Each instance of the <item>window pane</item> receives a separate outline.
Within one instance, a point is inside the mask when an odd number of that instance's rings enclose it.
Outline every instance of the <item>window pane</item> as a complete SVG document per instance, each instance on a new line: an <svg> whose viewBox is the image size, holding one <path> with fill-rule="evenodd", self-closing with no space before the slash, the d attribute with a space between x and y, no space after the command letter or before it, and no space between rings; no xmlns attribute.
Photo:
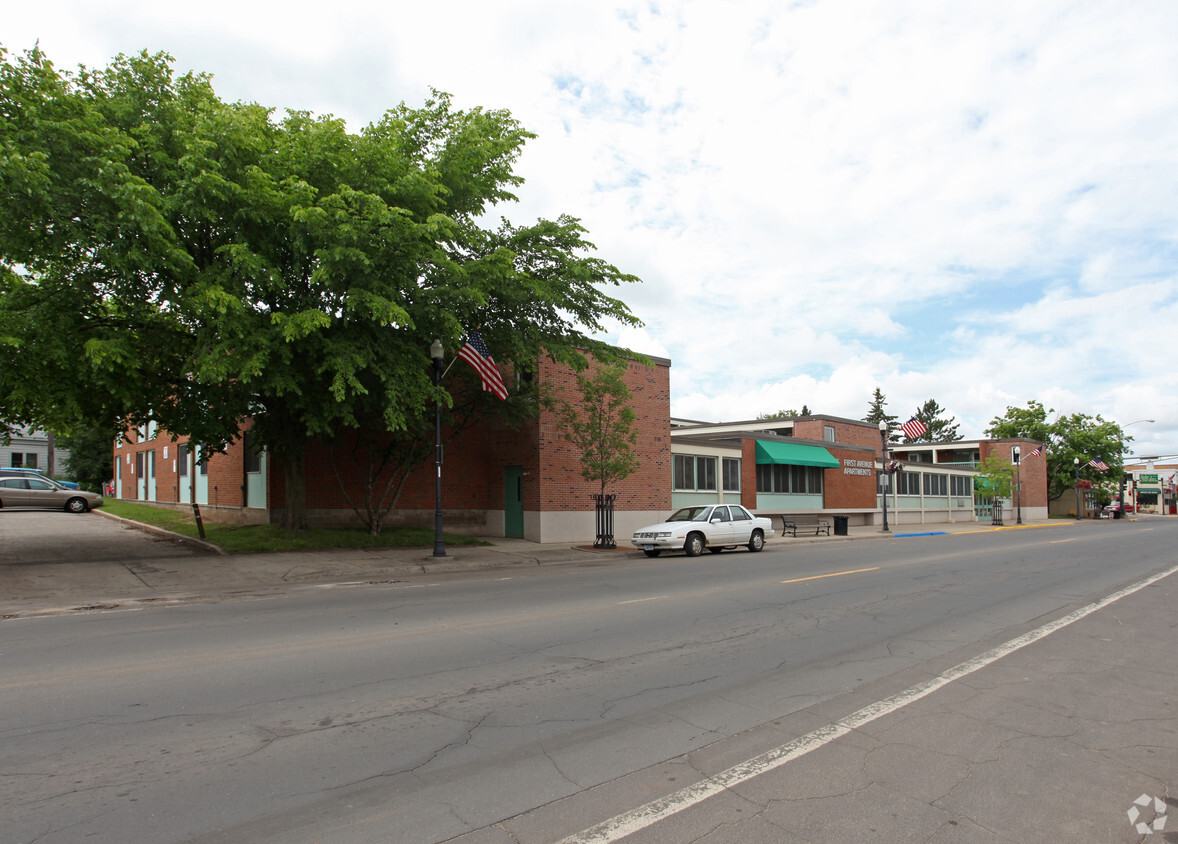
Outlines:
<svg viewBox="0 0 1178 844"><path fill-rule="evenodd" d="M741 460L733 458L723 458L723 487L725 491L740 491L740 478Z"/></svg>
<svg viewBox="0 0 1178 844"><path fill-rule="evenodd" d="M702 490L713 491L717 489L716 482L716 458L701 457L697 459L697 471L698 489Z"/></svg>

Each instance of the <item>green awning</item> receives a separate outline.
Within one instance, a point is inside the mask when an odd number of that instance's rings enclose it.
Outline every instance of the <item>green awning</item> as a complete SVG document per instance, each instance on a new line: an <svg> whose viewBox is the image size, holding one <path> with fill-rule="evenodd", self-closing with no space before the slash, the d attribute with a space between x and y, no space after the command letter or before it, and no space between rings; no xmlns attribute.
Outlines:
<svg viewBox="0 0 1178 844"><path fill-rule="evenodd" d="M821 467L826 468L837 468L842 464L823 447L774 441L757 441L755 454L756 464L778 464Z"/></svg>

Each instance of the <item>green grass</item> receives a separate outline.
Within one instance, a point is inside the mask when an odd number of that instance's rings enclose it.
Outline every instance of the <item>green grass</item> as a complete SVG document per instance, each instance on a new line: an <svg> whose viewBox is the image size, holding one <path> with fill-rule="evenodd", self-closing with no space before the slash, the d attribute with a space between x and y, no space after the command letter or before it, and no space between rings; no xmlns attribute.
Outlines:
<svg viewBox="0 0 1178 844"><path fill-rule="evenodd" d="M432 529L416 527L385 527L380 536L372 536L364 529L336 528L317 528L302 532L287 531L274 525L231 525L210 523L205 521L205 540L231 554L318 550L344 548L433 547L434 533ZM144 504L107 498L102 509L114 515L162 528L182 535L200 538L191 510L171 510ZM482 545L486 543L474 537L445 533L444 539L447 546Z"/></svg>

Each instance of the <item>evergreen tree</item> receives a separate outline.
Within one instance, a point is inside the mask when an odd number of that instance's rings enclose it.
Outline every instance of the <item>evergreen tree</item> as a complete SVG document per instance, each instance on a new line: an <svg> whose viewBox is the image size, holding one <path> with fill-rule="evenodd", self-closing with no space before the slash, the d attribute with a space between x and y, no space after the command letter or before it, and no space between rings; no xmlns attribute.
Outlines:
<svg viewBox="0 0 1178 844"><path fill-rule="evenodd" d="M886 413L885 407L886 403L886 398L879 387L877 386L874 391L869 407L868 413L863 417L863 421L878 425L882 421L887 423L889 443L897 443L900 439L900 433L896 424L898 417Z"/></svg>
<svg viewBox="0 0 1178 844"><path fill-rule="evenodd" d="M955 417L941 418L947 411L940 406L936 400L930 398L916 410L913 416L926 426L926 432L915 438L904 437L904 443L925 442L944 443L956 441L960 438L958 431L959 426L956 422Z"/></svg>

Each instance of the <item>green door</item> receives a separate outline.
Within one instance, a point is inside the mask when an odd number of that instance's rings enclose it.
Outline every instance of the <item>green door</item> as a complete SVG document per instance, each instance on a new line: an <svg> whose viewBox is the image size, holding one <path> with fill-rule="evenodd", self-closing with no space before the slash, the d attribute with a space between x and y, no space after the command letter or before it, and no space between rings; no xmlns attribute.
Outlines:
<svg viewBox="0 0 1178 844"><path fill-rule="evenodd" d="M504 523L505 537L524 538L523 500L522 489L523 466L509 466L505 468L504 483Z"/></svg>

